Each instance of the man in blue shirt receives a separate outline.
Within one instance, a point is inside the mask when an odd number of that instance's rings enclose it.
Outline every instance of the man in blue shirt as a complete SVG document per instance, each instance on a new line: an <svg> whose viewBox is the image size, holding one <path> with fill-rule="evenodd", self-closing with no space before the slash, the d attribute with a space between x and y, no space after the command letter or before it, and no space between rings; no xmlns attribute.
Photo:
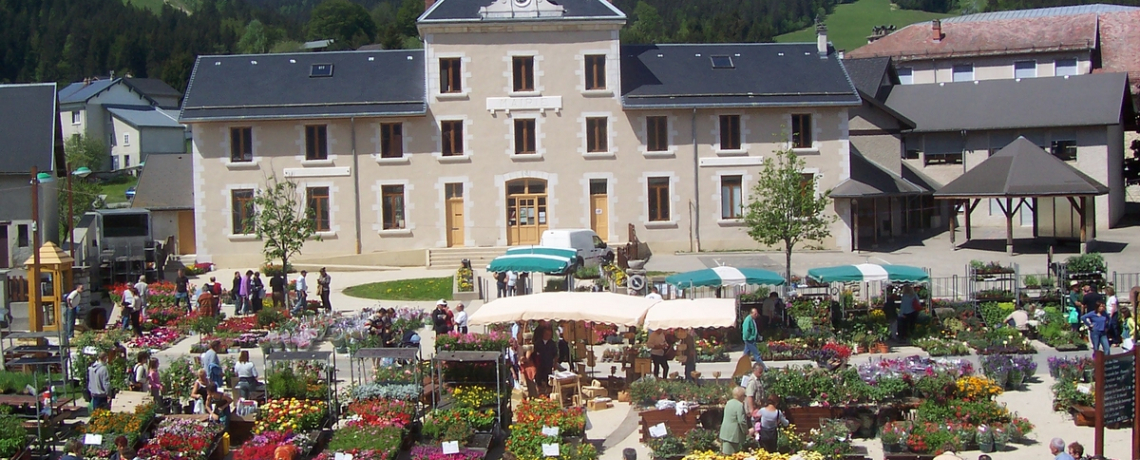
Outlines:
<svg viewBox="0 0 1140 460"><path fill-rule="evenodd" d="M1065 442L1060 438L1053 438L1050 443L1049 446L1051 453L1055 456L1055 460L1075 460L1072 456L1065 451Z"/></svg>

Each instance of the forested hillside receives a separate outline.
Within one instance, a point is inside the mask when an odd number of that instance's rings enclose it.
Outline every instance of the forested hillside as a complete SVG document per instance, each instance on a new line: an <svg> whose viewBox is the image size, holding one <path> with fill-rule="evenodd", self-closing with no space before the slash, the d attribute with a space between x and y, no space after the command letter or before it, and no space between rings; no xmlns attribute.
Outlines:
<svg viewBox="0 0 1140 460"><path fill-rule="evenodd" d="M158 77L180 90L185 88L195 57L200 54L232 52L246 24L255 18L295 30L300 29L278 15L253 9L240 0L202 0L199 9L190 15L166 6L159 14L124 4L121 0L0 0L0 82L26 82L53 81L65 83L116 71L116 75L131 74L136 77Z"/></svg>

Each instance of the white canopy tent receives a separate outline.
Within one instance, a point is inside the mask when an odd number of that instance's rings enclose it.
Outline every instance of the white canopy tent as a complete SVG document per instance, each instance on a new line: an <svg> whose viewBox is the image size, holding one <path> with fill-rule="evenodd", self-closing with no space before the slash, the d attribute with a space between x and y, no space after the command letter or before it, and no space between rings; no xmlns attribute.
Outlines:
<svg viewBox="0 0 1140 460"><path fill-rule="evenodd" d="M646 314L644 322L644 327L651 330L660 329L711 328L731 327L735 325L736 317L736 299L714 298L702 298L700 299L680 299L664 301L653 305Z"/></svg>
<svg viewBox="0 0 1140 460"><path fill-rule="evenodd" d="M609 293L579 292L547 292L538 294L500 298L483 305L469 317L469 325L482 325L523 321L585 321L623 326L640 326L651 307L661 301L641 297Z"/></svg>

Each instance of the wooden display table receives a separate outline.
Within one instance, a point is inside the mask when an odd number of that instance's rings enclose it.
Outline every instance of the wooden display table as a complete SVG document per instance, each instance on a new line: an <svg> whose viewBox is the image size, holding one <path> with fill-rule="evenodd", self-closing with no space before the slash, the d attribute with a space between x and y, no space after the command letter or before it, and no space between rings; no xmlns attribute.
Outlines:
<svg viewBox="0 0 1140 460"><path fill-rule="evenodd" d="M582 405L582 388L580 375L574 374L570 375L564 375L560 378L556 375L552 375L548 378L552 389L551 399L558 401L562 407L574 407Z"/></svg>
<svg viewBox="0 0 1140 460"><path fill-rule="evenodd" d="M684 436L690 431L700 426L699 417L701 409L697 408L684 413L682 416L678 416L675 409L671 409L650 410L639 412L640 423L641 441L644 442L652 438L649 433L649 428L658 424L664 423L668 429L669 436Z"/></svg>

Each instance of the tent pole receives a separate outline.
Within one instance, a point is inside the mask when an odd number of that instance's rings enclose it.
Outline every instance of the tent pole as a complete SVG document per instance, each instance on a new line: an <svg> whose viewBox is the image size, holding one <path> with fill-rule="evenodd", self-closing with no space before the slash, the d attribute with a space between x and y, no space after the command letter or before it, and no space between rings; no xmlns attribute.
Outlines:
<svg viewBox="0 0 1140 460"><path fill-rule="evenodd" d="M852 246L852 251L856 253L859 249L858 216L858 199L852 198L850 210L851 222Z"/></svg>
<svg viewBox="0 0 1140 460"><path fill-rule="evenodd" d="M951 203L950 216L949 214L948 222L950 237L950 241L953 249L957 250L955 234L956 231L955 226L957 214L958 207L959 205L957 200L952 200Z"/></svg>
<svg viewBox="0 0 1140 460"><path fill-rule="evenodd" d="M1079 209L1080 217L1080 239L1081 243L1080 248L1083 255L1087 250L1087 234L1086 230L1087 224L1086 219L1088 206L1087 205L1086 197L1082 196L1080 199L1080 205Z"/></svg>
<svg viewBox="0 0 1140 460"><path fill-rule="evenodd" d="M970 201L966 199L964 209L965 214L964 217L964 229L965 241L970 241L972 237L971 215L972 207Z"/></svg>

